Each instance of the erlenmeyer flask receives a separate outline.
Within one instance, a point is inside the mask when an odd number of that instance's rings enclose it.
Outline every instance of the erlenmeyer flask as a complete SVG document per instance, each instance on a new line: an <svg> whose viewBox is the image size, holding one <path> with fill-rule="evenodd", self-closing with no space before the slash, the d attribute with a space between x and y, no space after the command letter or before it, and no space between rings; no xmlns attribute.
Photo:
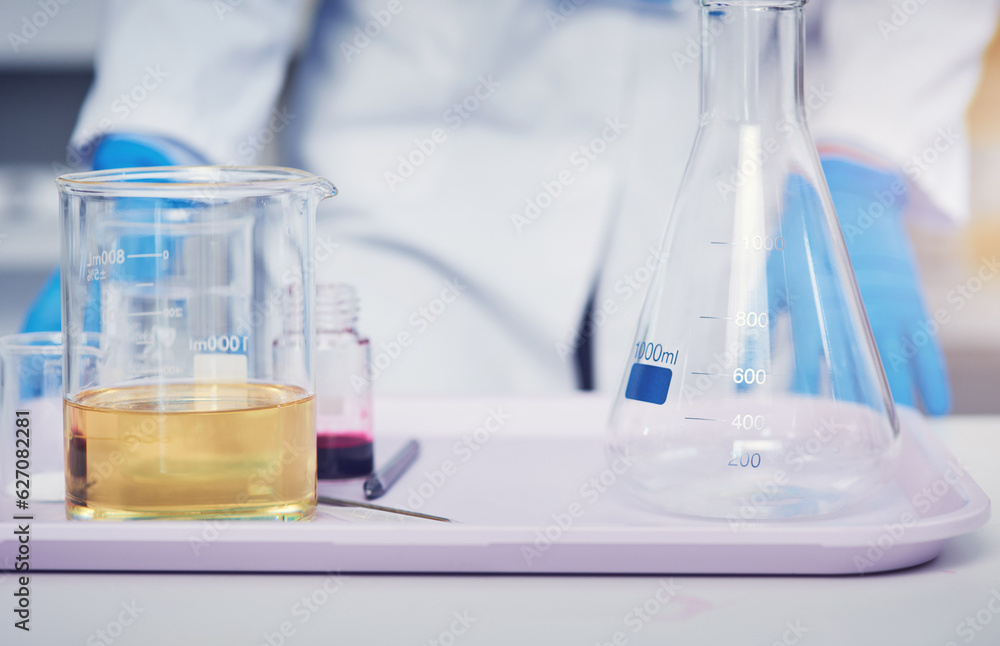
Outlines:
<svg viewBox="0 0 1000 646"><path fill-rule="evenodd" d="M841 510L881 486L892 476L899 448L896 415L805 115L802 70L804 0L702 0L702 87L700 127L665 234L656 275L650 287L609 424L609 458L629 465L625 478L641 497L665 510L686 515L747 520L823 515Z"/></svg>

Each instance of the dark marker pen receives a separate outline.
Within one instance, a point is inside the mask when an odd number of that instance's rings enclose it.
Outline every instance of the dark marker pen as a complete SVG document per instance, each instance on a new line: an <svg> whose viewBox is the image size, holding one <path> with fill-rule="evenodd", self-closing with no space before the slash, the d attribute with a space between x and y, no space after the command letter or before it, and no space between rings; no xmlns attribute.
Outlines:
<svg viewBox="0 0 1000 646"><path fill-rule="evenodd" d="M410 440L403 447L383 468L375 472L364 481L364 492L366 499L372 500L384 495L412 464L419 455L419 443L415 440Z"/></svg>

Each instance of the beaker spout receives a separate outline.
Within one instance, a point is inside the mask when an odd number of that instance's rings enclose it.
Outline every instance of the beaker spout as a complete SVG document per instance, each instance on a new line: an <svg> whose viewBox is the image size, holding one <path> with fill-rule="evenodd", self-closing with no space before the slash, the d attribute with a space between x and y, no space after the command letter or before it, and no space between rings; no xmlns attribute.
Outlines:
<svg viewBox="0 0 1000 646"><path fill-rule="evenodd" d="M315 185L315 190L319 199L322 200L338 195L338 189L328 180L321 177L317 177Z"/></svg>

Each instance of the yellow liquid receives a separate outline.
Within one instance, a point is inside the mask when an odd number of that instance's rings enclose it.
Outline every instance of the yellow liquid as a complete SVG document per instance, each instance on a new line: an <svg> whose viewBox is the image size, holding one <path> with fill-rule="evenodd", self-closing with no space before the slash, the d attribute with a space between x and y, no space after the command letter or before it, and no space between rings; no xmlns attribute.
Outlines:
<svg viewBox="0 0 1000 646"><path fill-rule="evenodd" d="M292 520L313 516L316 503L316 447L313 397L300 388L262 384L162 384L86 391L64 405L67 494L67 515L71 518L160 518L183 519L232 518Z"/></svg>

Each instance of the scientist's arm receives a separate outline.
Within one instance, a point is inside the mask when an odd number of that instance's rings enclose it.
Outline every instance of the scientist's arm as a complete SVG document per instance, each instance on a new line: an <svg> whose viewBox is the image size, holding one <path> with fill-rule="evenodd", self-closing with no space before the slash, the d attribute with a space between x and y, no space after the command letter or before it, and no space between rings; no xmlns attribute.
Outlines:
<svg viewBox="0 0 1000 646"><path fill-rule="evenodd" d="M808 76L805 89L806 103L827 179L894 400L912 406L919 400L930 414L945 414L951 407L950 389L934 321L924 302L914 256L903 222L904 214L959 219L967 218L969 161L964 115L978 80L981 57L996 25L998 3L992 0L958 0L946 3L902 3L885 0L824 0L812 8Z"/></svg>
<svg viewBox="0 0 1000 646"><path fill-rule="evenodd" d="M911 208L929 209L958 221L967 217L969 206L969 158L964 116L979 79L982 55L996 28L1000 7L999 0L950 0L946 2L900 2L896 0L824 0L810 3L805 95L811 129L822 154L827 146L845 146L872 153L897 170L920 196L911 202Z"/></svg>
<svg viewBox="0 0 1000 646"><path fill-rule="evenodd" d="M152 148L164 162L186 163L200 159L218 164L250 164L260 149L260 140L269 128L283 127L290 117L275 106L293 50L304 2L291 0L243 0L239 2L194 0L113 0L108 3L104 30L96 60L96 77L85 102L70 143L81 159L106 166L108 162L100 157L101 143L112 134L125 139L137 134L136 144L122 155L142 159L142 147Z"/></svg>
<svg viewBox="0 0 1000 646"><path fill-rule="evenodd" d="M284 80L304 2L289 0L244 0L240 2L193 0L109 1L100 46L95 62L96 77L83 106L69 146L68 160L78 166L74 170L213 163L224 164L251 164L273 131L285 127L291 117L285 109L274 106ZM22 331L55 331L60 329L60 275L56 268L28 310L22 325Z"/></svg>

